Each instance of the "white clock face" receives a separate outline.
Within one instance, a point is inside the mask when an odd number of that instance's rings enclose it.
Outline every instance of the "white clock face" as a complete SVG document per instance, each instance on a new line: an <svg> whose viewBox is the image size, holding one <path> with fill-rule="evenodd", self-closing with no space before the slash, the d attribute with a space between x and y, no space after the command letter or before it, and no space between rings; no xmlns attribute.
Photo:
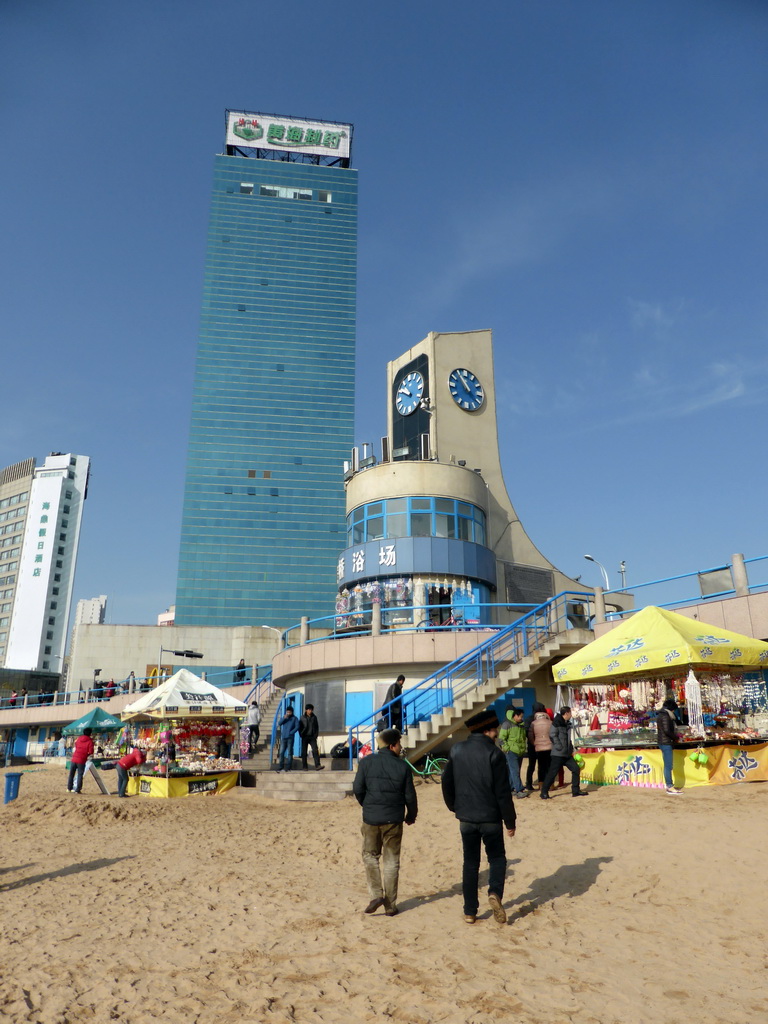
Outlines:
<svg viewBox="0 0 768 1024"><path fill-rule="evenodd" d="M450 373L448 383L451 394L455 402L463 409L467 411L475 411L482 406L485 398L483 386L475 374L464 368L457 368Z"/></svg>
<svg viewBox="0 0 768 1024"><path fill-rule="evenodd" d="M404 416L412 414L418 407L424 392L424 378L418 371L412 371L401 380L396 393L395 404L399 413Z"/></svg>

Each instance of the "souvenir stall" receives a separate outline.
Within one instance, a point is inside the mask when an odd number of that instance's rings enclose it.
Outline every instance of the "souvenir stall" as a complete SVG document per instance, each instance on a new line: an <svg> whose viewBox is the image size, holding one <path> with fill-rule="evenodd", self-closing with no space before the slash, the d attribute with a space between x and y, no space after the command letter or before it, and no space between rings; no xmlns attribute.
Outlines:
<svg viewBox="0 0 768 1024"><path fill-rule="evenodd" d="M768 700L764 666L768 667L768 644L652 605L623 621L619 626L554 666L553 673L561 702L572 706L586 782L658 788L664 787L662 758L657 746L656 715L665 699L674 698L679 708L679 743L675 746L673 775L677 786L694 786L768 780Z"/></svg>
<svg viewBox="0 0 768 1024"><path fill-rule="evenodd" d="M247 714L247 706L215 686L183 668L160 686L141 697L122 711L123 722L129 722L119 740L126 749L136 746L146 752L147 760L129 780L127 794L157 797L177 797L198 794L212 795L225 792L239 782L240 761L228 755L238 752L239 721Z"/></svg>
<svg viewBox="0 0 768 1024"><path fill-rule="evenodd" d="M117 757L119 753L118 736L123 728L122 720L99 708L90 711L77 720L64 727L61 734L68 739L82 735L87 727L92 730L92 737L96 753L92 759L94 766L99 767L103 760L108 760ZM72 753L68 743L67 757Z"/></svg>

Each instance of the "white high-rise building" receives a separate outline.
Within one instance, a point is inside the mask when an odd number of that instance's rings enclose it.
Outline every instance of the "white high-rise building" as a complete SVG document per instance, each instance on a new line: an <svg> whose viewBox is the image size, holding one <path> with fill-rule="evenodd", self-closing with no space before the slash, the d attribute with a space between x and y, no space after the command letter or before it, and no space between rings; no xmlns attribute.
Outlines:
<svg viewBox="0 0 768 1024"><path fill-rule="evenodd" d="M76 608L74 626L85 624L103 624L105 620L107 601L107 595L101 595L91 599L82 599L78 601Z"/></svg>
<svg viewBox="0 0 768 1024"><path fill-rule="evenodd" d="M14 557L5 567L0 560L0 607L4 606L6 591L10 593L7 638L0 640L0 664L9 668L60 671L64 656L79 542L83 503L87 495L90 459L82 455L51 453L41 467L34 468L33 459L0 473L0 485L7 474L18 479L7 481L4 490L14 487L20 496L13 507L9 493L8 512L20 507L25 510L23 537L17 547L18 537L14 537ZM0 507L5 497L0 490ZM25 471L19 478L16 469ZM0 518L0 528L6 525ZM19 490L22 480L26 486ZM0 636L7 631L3 626Z"/></svg>

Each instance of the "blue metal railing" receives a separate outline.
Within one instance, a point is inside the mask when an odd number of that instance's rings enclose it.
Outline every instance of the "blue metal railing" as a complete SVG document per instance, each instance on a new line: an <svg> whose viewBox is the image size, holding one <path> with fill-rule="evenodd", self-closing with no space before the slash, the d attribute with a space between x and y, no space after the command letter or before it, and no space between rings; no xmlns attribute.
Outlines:
<svg viewBox="0 0 768 1024"><path fill-rule="evenodd" d="M288 705L287 696L284 695L280 700L272 725L270 740L270 763L274 762L274 753L277 740L277 736L278 724L285 714L285 710Z"/></svg>
<svg viewBox="0 0 768 1024"><path fill-rule="evenodd" d="M449 614L461 606L447 604L438 606L382 606L382 632L401 632L446 631L475 628L481 630L500 628L483 621L471 626L467 613L470 606L462 608L466 620L459 623L447 621L442 624L435 624L429 620L430 613ZM316 643L328 639L371 635L372 610L368 607L336 613L308 621L309 630L323 631L323 635L309 639L308 643ZM623 586L606 592L607 596L628 597L638 590L658 586L667 588L667 595L672 585L681 581L694 579L700 575L721 569L731 569L730 564L665 577L637 584ZM714 594L689 596L684 594L672 600L654 600L647 602L671 608L714 600L733 595L735 590L731 589ZM505 613L513 609L528 611L533 605L510 605L502 603L481 603L471 607L478 610L479 620L495 618L497 609ZM294 624L283 632L284 647L297 646L301 624ZM752 593L768 590L768 582L749 584ZM746 565L768 561L767 555L744 559ZM632 608L626 611L610 612L608 618L615 618L634 613ZM395 618L409 621L394 622Z"/></svg>
<svg viewBox="0 0 768 1024"><path fill-rule="evenodd" d="M732 564L728 563L691 572L673 575L607 591L606 594L620 594L638 591L645 588L669 586L682 580L695 579L702 575L719 571L732 570ZM685 596L665 601L645 599L639 607L642 607L651 602L659 607L672 609L680 607L688 607L693 604L700 604L719 599L732 597L736 590L732 587L721 591L705 595L700 593L694 596ZM638 607L609 613L606 619L613 621L634 614ZM749 583L749 593L756 593L768 589L768 582L758 583ZM745 565L768 561L768 556L756 556L744 559Z"/></svg>
<svg viewBox="0 0 768 1024"><path fill-rule="evenodd" d="M472 605L446 603L438 605L381 606L381 633L393 632L402 633L413 632L417 633L464 630L495 630L501 628L490 621L499 610L503 615L516 611L520 613L531 610L535 606L531 603L517 604L483 602ZM328 639L371 635L373 609L369 606L358 611L340 612L310 620L308 624L309 630L324 630L323 635L308 639L308 643L317 643ZM286 648L297 646L299 641L300 624L295 624L284 631L283 635Z"/></svg>
<svg viewBox="0 0 768 1024"><path fill-rule="evenodd" d="M43 706L64 706L72 704L99 703L109 701L113 697L129 693L129 684L134 683L133 693L147 692L155 686L163 683L170 676L163 674L159 676L138 677L107 681L85 689L40 693L36 691L26 694L26 704L23 695L19 694L15 697L7 696L0 698L0 710L15 710L25 707L29 708ZM204 668L207 680L221 688L244 685L249 685L252 681L251 673L247 672L245 680L235 680L235 670L230 667L210 672ZM272 667L270 666L257 666L257 678L245 700L251 700L254 692L258 687L271 682Z"/></svg>
<svg viewBox="0 0 768 1024"><path fill-rule="evenodd" d="M459 698L496 676L499 665L518 662L559 632L573 627L575 617L582 615L574 606L582 606L595 596L584 592L563 592L527 613L511 624L498 630L495 634L473 649L431 675L416 686L404 691L400 697L386 703L348 729L348 740L350 767L357 748L362 745L361 736L374 747L378 720L401 719L404 730L455 704Z"/></svg>
<svg viewBox="0 0 768 1024"><path fill-rule="evenodd" d="M257 677L255 683L246 695L243 702L247 704L255 698L259 705L265 704L268 700L274 687L272 685L272 666L270 665L263 668L257 666Z"/></svg>

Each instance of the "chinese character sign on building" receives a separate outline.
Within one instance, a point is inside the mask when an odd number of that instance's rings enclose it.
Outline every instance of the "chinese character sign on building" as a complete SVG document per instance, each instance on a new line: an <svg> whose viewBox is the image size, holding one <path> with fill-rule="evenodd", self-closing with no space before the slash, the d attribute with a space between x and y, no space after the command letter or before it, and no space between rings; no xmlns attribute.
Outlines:
<svg viewBox="0 0 768 1024"><path fill-rule="evenodd" d="M352 126L325 122L316 122L258 114L229 111L228 115L226 144L240 147L279 150L292 150L312 155L350 158Z"/></svg>

